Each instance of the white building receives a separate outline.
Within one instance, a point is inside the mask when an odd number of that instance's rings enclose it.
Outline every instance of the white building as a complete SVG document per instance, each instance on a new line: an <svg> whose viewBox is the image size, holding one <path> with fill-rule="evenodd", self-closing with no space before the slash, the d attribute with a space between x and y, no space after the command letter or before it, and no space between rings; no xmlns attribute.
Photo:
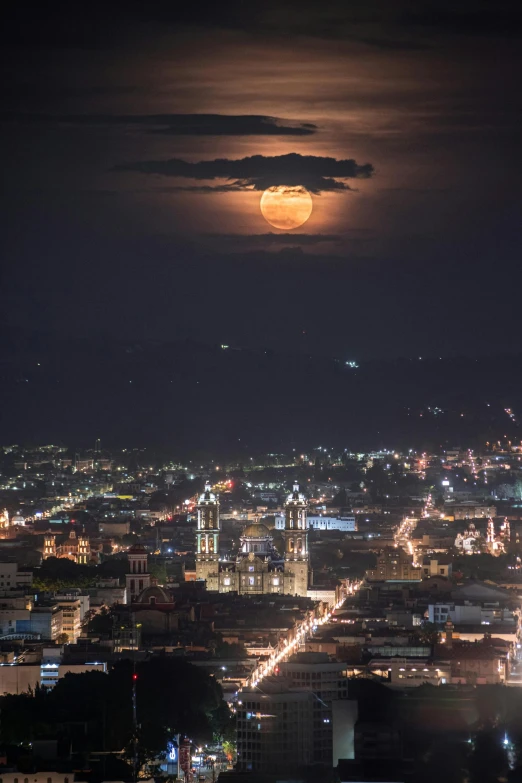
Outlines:
<svg viewBox="0 0 522 783"><path fill-rule="evenodd" d="M103 662L97 662L81 664L67 664L43 662L39 664L18 664L14 663L0 664L0 695L9 694L19 694L26 693L38 687L54 687L57 681L68 673L82 673L93 671L107 672L107 665ZM5 780L5 775L0 774L0 779Z"/></svg>
<svg viewBox="0 0 522 783"><path fill-rule="evenodd" d="M69 644L75 644L80 636L81 632L81 604L78 598L56 598L55 603L62 611L62 633L67 634Z"/></svg>
<svg viewBox="0 0 522 783"><path fill-rule="evenodd" d="M41 772L24 773L18 772L4 772L0 773L0 779L1 783L74 783L75 778L74 773L60 773L53 771L45 771Z"/></svg>
<svg viewBox="0 0 522 783"><path fill-rule="evenodd" d="M421 658L413 659L395 657L387 659L381 658L372 660L368 665L368 669L373 674L387 679L387 685L400 688L417 687L424 684L441 685L451 682L451 665L446 662L431 662Z"/></svg>
<svg viewBox="0 0 522 783"><path fill-rule="evenodd" d="M468 554L472 554L475 552L477 544L477 540L481 538L480 534L473 523L470 523L467 529L462 533L458 533L455 540L455 547L464 553Z"/></svg>
<svg viewBox="0 0 522 783"><path fill-rule="evenodd" d="M497 603L473 604L469 603L441 602L428 605L428 618L430 622L438 623L445 623L449 620L455 625L484 625L503 624L507 623L516 627L517 617L511 609L502 607Z"/></svg>
<svg viewBox="0 0 522 783"><path fill-rule="evenodd" d="M54 596L55 600L61 605L61 601L67 602L74 601L79 601L80 609L80 622L81 624L90 610L90 598L88 594L83 594L79 588L70 588L67 592L59 593L55 593Z"/></svg>
<svg viewBox="0 0 522 783"><path fill-rule="evenodd" d="M339 516L307 515L307 521L308 527L315 530L335 530L343 532L355 532L358 528L355 516ZM275 515L275 529L280 530L285 530L285 519L283 515Z"/></svg>
<svg viewBox="0 0 522 783"><path fill-rule="evenodd" d="M0 593L13 590L30 588L32 586L33 576L32 571L19 571L17 563L12 563L0 562Z"/></svg>

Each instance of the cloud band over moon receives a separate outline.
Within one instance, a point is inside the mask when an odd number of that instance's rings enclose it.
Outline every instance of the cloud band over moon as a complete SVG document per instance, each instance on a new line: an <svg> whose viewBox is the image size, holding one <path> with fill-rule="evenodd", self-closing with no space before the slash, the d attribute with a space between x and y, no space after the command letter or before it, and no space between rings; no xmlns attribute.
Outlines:
<svg viewBox="0 0 522 783"><path fill-rule="evenodd" d="M340 191L353 189L345 181L352 179L367 179L375 173L371 163L359 164L353 159L339 160L331 157L305 156L295 153L273 157L258 155L235 160L229 159L217 159L205 161L191 162L175 158L162 161L141 161L117 165L114 170L121 172L125 171L196 180L227 180L230 185L205 186L205 192L229 190L250 190L263 191L270 187L281 185L292 186L303 186L311 192L316 194L327 191ZM194 186L194 190L202 192L201 186ZM183 190L192 189L183 186Z"/></svg>

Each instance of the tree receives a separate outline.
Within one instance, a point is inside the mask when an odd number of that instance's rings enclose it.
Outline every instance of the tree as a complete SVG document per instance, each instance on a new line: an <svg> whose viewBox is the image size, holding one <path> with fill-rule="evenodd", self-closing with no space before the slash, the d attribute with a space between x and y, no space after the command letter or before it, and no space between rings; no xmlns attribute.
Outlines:
<svg viewBox="0 0 522 783"><path fill-rule="evenodd" d="M69 637L67 633L63 632L64 633L59 634L56 640L59 645L64 645L69 643Z"/></svg>
<svg viewBox="0 0 522 783"><path fill-rule="evenodd" d="M222 641L218 641L214 651L215 658L244 658L248 657L245 647L241 644L237 643L231 643Z"/></svg>
<svg viewBox="0 0 522 783"><path fill-rule="evenodd" d="M111 635L113 624L113 617L109 607L102 607L98 613L92 609L87 618L87 630L89 634Z"/></svg>
<svg viewBox="0 0 522 783"><path fill-rule="evenodd" d="M472 540L471 545L474 553L483 553L487 551L487 543L484 537L480 536Z"/></svg>
<svg viewBox="0 0 522 783"><path fill-rule="evenodd" d="M237 749L236 744L231 741L224 741L222 747L225 754L229 763L235 763L237 756Z"/></svg>
<svg viewBox="0 0 522 783"><path fill-rule="evenodd" d="M348 502L347 499L347 494L345 489L343 488L335 495L332 501L332 505L342 507L346 506Z"/></svg>
<svg viewBox="0 0 522 783"><path fill-rule="evenodd" d="M100 565L96 567L96 573L99 578L118 578L121 582L128 570L128 562L127 557L118 555L118 556L107 557Z"/></svg>
<svg viewBox="0 0 522 783"><path fill-rule="evenodd" d="M426 783L438 783L442 780L446 783L464 783L468 776L468 765L469 745L459 738L455 740L451 736L434 739L427 753L423 754L417 761L416 779L422 780Z"/></svg>
<svg viewBox="0 0 522 783"><path fill-rule="evenodd" d="M11 695L0 698L2 743L18 744L31 742L36 738L57 735L75 737L75 746L80 753L102 748L108 753L126 748L131 752L133 730L132 703L133 663L126 659L117 662L108 674L97 671L75 674L67 673L48 694L40 688L33 694ZM187 734L203 745L217 735L231 738L233 718L223 697L221 688L212 676L184 660L165 657L139 663L136 667L137 710L140 727L139 739L140 763L145 763L164 751L168 743L176 733ZM78 727L83 725L83 730L78 733Z"/></svg>
<svg viewBox="0 0 522 783"><path fill-rule="evenodd" d="M51 557L44 560L42 564L39 568L34 570L33 577L33 585L37 590L46 591L58 591L72 587L88 587L93 585L96 578L96 571L94 567L85 565L80 565L67 558L59 558Z"/></svg>
<svg viewBox="0 0 522 783"><path fill-rule="evenodd" d="M149 566L149 572L159 585L165 585L167 582L167 573L166 564L164 560L151 560Z"/></svg>
<svg viewBox="0 0 522 783"><path fill-rule="evenodd" d="M506 776L509 768L508 758L502 743L501 733L497 730L490 729L482 731L477 734L473 743L473 750L469 762L469 770L471 783L495 783Z"/></svg>
<svg viewBox="0 0 522 783"><path fill-rule="evenodd" d="M439 630L436 624L425 620L415 631L414 635L422 644L426 644L432 646L438 643L439 637Z"/></svg>

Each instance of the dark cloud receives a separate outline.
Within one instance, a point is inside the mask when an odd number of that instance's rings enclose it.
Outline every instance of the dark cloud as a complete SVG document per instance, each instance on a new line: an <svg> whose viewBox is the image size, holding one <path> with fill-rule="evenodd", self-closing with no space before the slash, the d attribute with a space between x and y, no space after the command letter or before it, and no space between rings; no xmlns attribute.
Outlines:
<svg viewBox="0 0 522 783"><path fill-rule="evenodd" d="M475 35L495 35L508 38L519 34L522 26L522 11L519 0L495 0L494 9L491 0L427 0L423 3L413 3L409 0L354 0L350 3L343 0L287 0L266 0L262 3L246 3L242 0L228 0L224 3L206 2L180 4L159 0L149 3L130 1L125 4L125 15L98 0L80 0L75 5L75 13L71 13L70 3L65 0L55 0L51 9L44 3L11 3L8 20L0 30L0 40L8 46L98 50L106 49L139 30L177 30L185 28L244 31L258 36L267 35L286 37L307 36L338 40L352 40L381 49L411 50L425 48L427 43L434 42L448 34L469 37Z"/></svg>
<svg viewBox="0 0 522 783"><path fill-rule="evenodd" d="M342 240L340 235L314 234L277 234L273 233L257 234L250 235L246 234L225 234L214 233L208 234L204 237L214 241L223 241L230 245L243 247L248 246L262 247L282 245L305 245L309 246L324 243L336 243Z"/></svg>
<svg viewBox="0 0 522 783"><path fill-rule="evenodd" d="M137 192L151 192L176 193L180 192L200 194L210 194L243 191L247 188L240 183L234 183L232 184L225 184L212 186L204 185L183 186L183 185L160 188L153 188L148 190L134 191Z"/></svg>
<svg viewBox="0 0 522 783"><path fill-rule="evenodd" d="M159 114L127 115L97 114L52 114L18 113L0 113L0 122L8 123L81 126L135 126L143 128L149 133L153 133L178 136L306 136L314 134L317 130L317 126L311 123L295 122L280 118L261 115L189 114Z"/></svg>
<svg viewBox="0 0 522 783"><path fill-rule="evenodd" d="M198 180L232 180L232 188L242 190L252 189L262 191L269 187L281 185L291 186L303 186L313 193L347 190L351 189L344 180L351 179L365 179L371 177L374 172L373 166L368 163L360 165L353 159L339 160L331 157L305 156L295 153L273 157L258 155L235 160L229 159L217 159L205 161L191 162L176 158L162 161L140 161L115 166L116 171L131 171L162 176Z"/></svg>
<svg viewBox="0 0 522 783"><path fill-rule="evenodd" d="M485 0L466 0L460 4L448 3L441 3L420 5L398 14L402 24L425 28L436 33L460 35L464 36L487 35L498 35L508 37L519 35L522 29L522 8L518 0L500 0L495 5L494 14L490 3Z"/></svg>

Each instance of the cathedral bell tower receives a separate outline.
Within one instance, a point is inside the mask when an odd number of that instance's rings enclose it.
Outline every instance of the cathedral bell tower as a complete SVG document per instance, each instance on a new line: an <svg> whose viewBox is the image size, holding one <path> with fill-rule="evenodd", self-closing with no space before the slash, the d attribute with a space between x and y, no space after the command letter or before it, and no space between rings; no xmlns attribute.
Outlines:
<svg viewBox="0 0 522 783"><path fill-rule="evenodd" d="M127 553L128 563L128 573L126 574L127 604L136 600L140 593L151 585L151 576L148 570L148 560L147 553L143 546L136 544L129 549Z"/></svg>
<svg viewBox="0 0 522 783"><path fill-rule="evenodd" d="M220 531L219 520L219 502L216 495L211 490L211 485L207 481L204 491L199 498L197 508L196 557L196 579L207 581L207 589L218 589L219 559L219 535Z"/></svg>
<svg viewBox="0 0 522 783"><path fill-rule="evenodd" d="M285 504L285 528L284 532L285 552L285 563L284 568L285 576L294 578L294 594L301 596L307 596L309 577L309 560L307 514L307 502L305 497L299 490L299 485L295 483L292 492L288 497Z"/></svg>

